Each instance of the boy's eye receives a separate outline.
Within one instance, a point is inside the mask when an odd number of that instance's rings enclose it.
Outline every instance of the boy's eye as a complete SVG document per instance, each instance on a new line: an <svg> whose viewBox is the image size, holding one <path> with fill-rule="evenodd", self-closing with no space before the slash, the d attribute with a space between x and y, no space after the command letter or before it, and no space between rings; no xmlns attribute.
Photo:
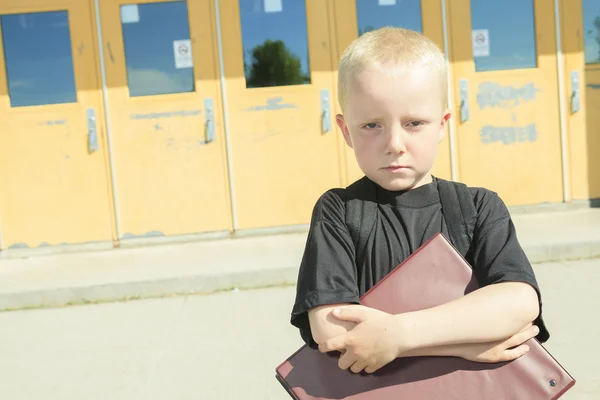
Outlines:
<svg viewBox="0 0 600 400"><path fill-rule="evenodd" d="M413 121L409 123L409 126L413 127L417 127L421 125L422 123L422 121Z"/></svg>
<svg viewBox="0 0 600 400"><path fill-rule="evenodd" d="M377 125L376 123L368 123L370 124L366 124L365 127L369 129L374 129L378 126Z"/></svg>

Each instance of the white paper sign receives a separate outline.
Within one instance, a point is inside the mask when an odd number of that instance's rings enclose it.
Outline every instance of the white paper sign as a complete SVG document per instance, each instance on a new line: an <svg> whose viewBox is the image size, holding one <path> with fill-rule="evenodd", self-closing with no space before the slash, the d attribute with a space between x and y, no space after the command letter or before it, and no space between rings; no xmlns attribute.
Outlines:
<svg viewBox="0 0 600 400"><path fill-rule="evenodd" d="M140 19L139 16L139 9L137 4L132 4L134 5L125 5L121 6L121 21L123 24L130 23L138 23Z"/></svg>
<svg viewBox="0 0 600 400"><path fill-rule="evenodd" d="M176 40L173 41L175 64L177 69L190 68L194 67L193 66L192 52L191 45L191 40Z"/></svg>
<svg viewBox="0 0 600 400"><path fill-rule="evenodd" d="M269 13L280 12L282 11L282 0L264 0L264 9L265 13Z"/></svg>
<svg viewBox="0 0 600 400"><path fill-rule="evenodd" d="M391 6L396 5L396 0L378 0L378 5L381 6Z"/></svg>
<svg viewBox="0 0 600 400"><path fill-rule="evenodd" d="M490 48L489 31L486 29L481 29L477 30L473 30L472 35L473 57L486 57L490 55Z"/></svg>

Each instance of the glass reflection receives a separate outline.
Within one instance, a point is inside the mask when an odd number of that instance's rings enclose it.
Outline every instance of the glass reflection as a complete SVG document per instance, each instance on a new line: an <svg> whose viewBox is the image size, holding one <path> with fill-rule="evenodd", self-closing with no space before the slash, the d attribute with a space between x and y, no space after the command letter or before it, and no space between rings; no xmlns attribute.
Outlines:
<svg viewBox="0 0 600 400"><path fill-rule="evenodd" d="M131 97L191 92L195 91L187 6L186 1L176 1L172 2L121 5L121 19L125 51L128 85Z"/></svg>
<svg viewBox="0 0 600 400"><path fill-rule="evenodd" d="M239 0L244 58L244 68L247 88L253 88L294 85L311 84L305 0Z"/></svg>
<svg viewBox="0 0 600 400"><path fill-rule="evenodd" d="M600 63L600 0L583 0L582 4L583 10L583 21L585 36L584 34L585 56L585 60L587 64L591 64Z"/></svg>
<svg viewBox="0 0 600 400"><path fill-rule="evenodd" d="M359 36L366 32L388 26L399 27L423 33L422 23L421 0L385 0L381 1L365 0L356 0L356 6L358 25L358 34Z"/></svg>
<svg viewBox="0 0 600 400"><path fill-rule="evenodd" d="M478 0L471 0L471 10L472 28L474 32L473 43L480 43L473 46L476 71L487 71L537 68L537 56L535 31L534 5L533 0L508 0L500 1Z"/></svg>
<svg viewBox="0 0 600 400"><path fill-rule="evenodd" d="M68 13L64 11L47 12L6 15L0 17L10 103L12 107L38 106L56 104L73 103L77 101Z"/></svg>

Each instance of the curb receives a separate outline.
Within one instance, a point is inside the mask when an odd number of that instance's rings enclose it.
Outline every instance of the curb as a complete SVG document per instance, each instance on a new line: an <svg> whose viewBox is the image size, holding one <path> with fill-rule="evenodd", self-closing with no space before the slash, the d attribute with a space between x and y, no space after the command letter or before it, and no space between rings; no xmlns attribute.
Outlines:
<svg viewBox="0 0 600 400"><path fill-rule="evenodd" d="M209 275L203 274L164 278L78 287L70 287L33 291L0 294L0 311L11 311L42 308L54 308L68 306L175 296L201 294L210 294L218 292L254 289L294 285L297 278L297 267L270 268ZM524 247L526 253L532 264L600 258L600 241Z"/></svg>
<svg viewBox="0 0 600 400"><path fill-rule="evenodd" d="M210 294L227 291L257 289L278 286L286 286L295 284L297 277L297 268L289 267L209 275L192 275L181 277L174 277L151 280L126 282L82 287L72 287L43 290L0 294L0 312L42 308L55 308L76 305L90 304L187 295Z"/></svg>
<svg viewBox="0 0 600 400"><path fill-rule="evenodd" d="M528 258L532 264L538 264L554 262L560 262L600 258L600 241L590 241L586 242L577 242L566 244L561 244L523 247Z"/></svg>

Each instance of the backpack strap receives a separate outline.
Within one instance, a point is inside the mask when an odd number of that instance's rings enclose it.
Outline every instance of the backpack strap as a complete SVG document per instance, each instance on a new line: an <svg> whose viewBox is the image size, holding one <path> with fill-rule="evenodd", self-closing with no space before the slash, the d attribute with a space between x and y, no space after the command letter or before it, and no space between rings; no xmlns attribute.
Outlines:
<svg viewBox="0 0 600 400"><path fill-rule="evenodd" d="M363 177L346 188L346 201L345 220L354 244L356 253L356 259L364 251L369 235L373 228L376 222L377 209L375 184L366 177Z"/></svg>
<svg viewBox="0 0 600 400"><path fill-rule="evenodd" d="M437 184L442 210L450 236L450 241L462 256L466 258L472 243L477 214L471 193L465 184L433 177ZM375 184L366 177L363 177L346 188L346 201L345 220L354 244L357 258L364 252L368 238L376 222L377 208Z"/></svg>
<svg viewBox="0 0 600 400"><path fill-rule="evenodd" d="M477 214L472 196L467 186L462 183L449 181L438 178L434 178L437 183L442 209L449 233L451 242L462 255L466 258L472 243Z"/></svg>

